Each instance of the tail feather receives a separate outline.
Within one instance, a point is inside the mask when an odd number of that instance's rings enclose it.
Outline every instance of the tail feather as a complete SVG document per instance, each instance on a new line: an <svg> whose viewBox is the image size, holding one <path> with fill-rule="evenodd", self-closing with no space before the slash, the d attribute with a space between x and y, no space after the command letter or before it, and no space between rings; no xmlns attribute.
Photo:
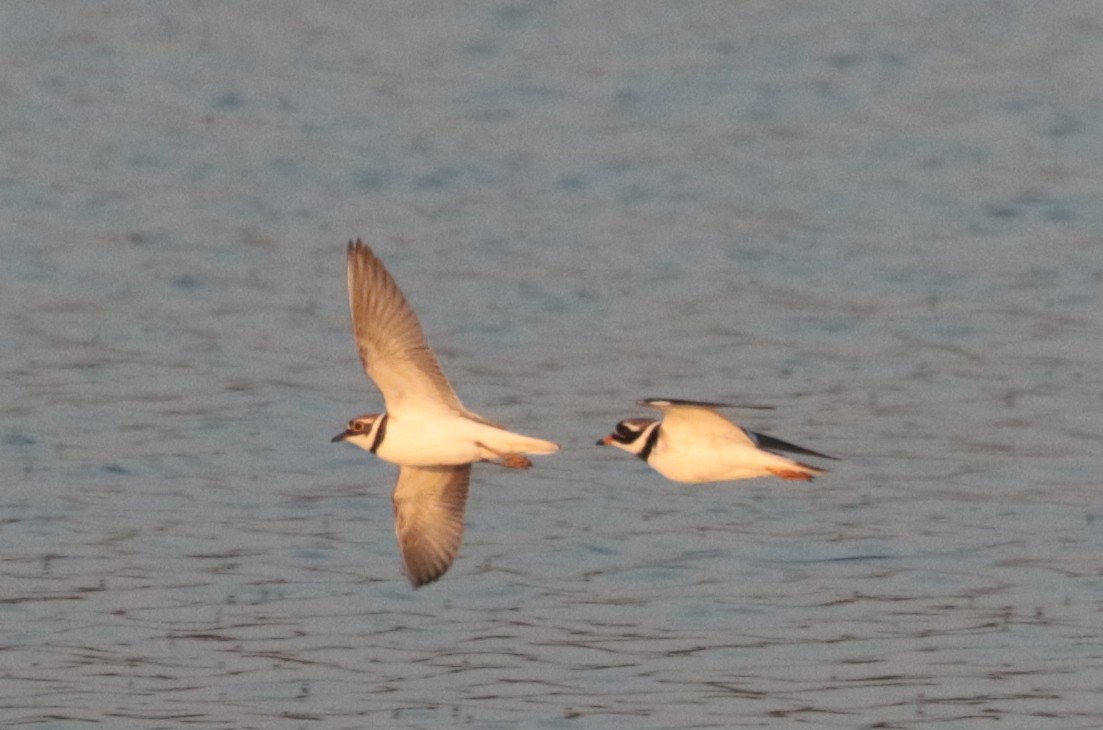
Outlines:
<svg viewBox="0 0 1103 730"><path fill-rule="evenodd" d="M496 438L486 442L488 446L503 453L528 454L550 454L559 451L559 445L553 442L501 429L506 435L501 438Z"/></svg>
<svg viewBox="0 0 1103 730"><path fill-rule="evenodd" d="M539 454L549 454L557 452L560 448L559 445L553 442L533 437L524 437L523 448L518 450L524 453Z"/></svg>

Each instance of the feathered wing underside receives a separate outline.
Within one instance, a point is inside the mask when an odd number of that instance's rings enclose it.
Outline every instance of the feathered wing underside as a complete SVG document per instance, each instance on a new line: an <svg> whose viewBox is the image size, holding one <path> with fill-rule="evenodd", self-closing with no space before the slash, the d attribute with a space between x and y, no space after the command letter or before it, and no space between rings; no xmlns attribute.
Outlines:
<svg viewBox="0 0 1103 730"><path fill-rule="evenodd" d="M396 535L408 579L414 588L440 578L451 565L460 547L464 526L464 517L470 474L470 464L456 467L401 467L393 496Z"/></svg>
<svg viewBox="0 0 1103 730"><path fill-rule="evenodd" d="M367 246L358 239L349 243L347 257L349 302L353 331L361 361L367 374L382 392L388 413L399 414L416 403L420 407L442 407L460 412L479 421L486 420L464 408L428 344L416 315L405 299L401 291L382 263Z"/></svg>

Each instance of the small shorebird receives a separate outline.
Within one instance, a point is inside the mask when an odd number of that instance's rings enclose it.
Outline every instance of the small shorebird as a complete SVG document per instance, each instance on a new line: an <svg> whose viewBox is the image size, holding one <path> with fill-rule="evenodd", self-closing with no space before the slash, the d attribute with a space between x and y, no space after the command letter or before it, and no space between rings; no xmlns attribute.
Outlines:
<svg viewBox="0 0 1103 730"><path fill-rule="evenodd" d="M548 454L559 450L557 443L517 434L470 411L462 405L426 341L416 316L383 264L360 239L348 244L347 261L349 301L354 337L365 372L382 393L387 412L357 416L348 423L346 430L331 440L350 442L400 467L393 495L396 533L407 576L413 588L440 578L452 564L461 543L471 463L486 460L517 470L532 466L525 454Z"/></svg>
<svg viewBox="0 0 1103 730"><path fill-rule="evenodd" d="M598 445L612 445L637 456L662 475L674 481L686 483L702 483L746 479L768 476L809 481L827 470L805 464L774 453L780 451L831 459L835 458L767 435L746 430L718 413L716 408L733 407L726 404L670 399L645 399L636 404L660 410L663 419L630 418L619 421L614 432L598 441Z"/></svg>

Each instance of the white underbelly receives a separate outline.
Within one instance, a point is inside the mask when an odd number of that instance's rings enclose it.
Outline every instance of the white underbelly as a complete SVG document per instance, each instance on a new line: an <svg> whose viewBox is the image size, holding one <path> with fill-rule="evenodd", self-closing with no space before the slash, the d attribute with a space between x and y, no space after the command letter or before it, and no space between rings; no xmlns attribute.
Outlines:
<svg viewBox="0 0 1103 730"><path fill-rule="evenodd" d="M531 453L551 453L557 449L555 444L514 433L462 417L441 416L411 419L388 418L387 429L376 453L380 458L400 465L421 466L456 465L501 458L504 454Z"/></svg>
<svg viewBox="0 0 1103 730"><path fill-rule="evenodd" d="M425 466L456 465L474 462L482 458L476 441L468 431L465 420L457 418L441 418L402 420L391 417L388 421L387 428L381 443L376 452L377 456L389 462L409 466Z"/></svg>

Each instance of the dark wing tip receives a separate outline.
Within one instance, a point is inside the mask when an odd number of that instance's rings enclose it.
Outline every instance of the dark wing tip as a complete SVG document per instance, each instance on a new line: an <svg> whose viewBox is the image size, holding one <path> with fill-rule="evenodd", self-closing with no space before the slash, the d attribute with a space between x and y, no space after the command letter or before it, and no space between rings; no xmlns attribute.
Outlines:
<svg viewBox="0 0 1103 730"><path fill-rule="evenodd" d="M350 257L357 254L361 251L365 251L370 256L374 256L374 254L369 246L363 242L361 238L357 237L356 239L350 239L347 248L347 253Z"/></svg>
<svg viewBox="0 0 1103 730"><path fill-rule="evenodd" d="M407 568L407 577L410 584L413 589L417 589L421 587L437 581L445 574L450 566L450 564L440 568L435 568L427 569L419 566L419 568L416 572Z"/></svg>
<svg viewBox="0 0 1103 730"><path fill-rule="evenodd" d="M416 544L404 545L401 550L403 566L409 583L415 589L438 580L451 568L459 548L458 540L451 545Z"/></svg>
<svg viewBox="0 0 1103 730"><path fill-rule="evenodd" d="M755 432L748 432L759 447L769 450L801 454L811 456L833 460L841 460L837 457L835 457L800 446L766 434Z"/></svg>
<svg viewBox="0 0 1103 730"><path fill-rule="evenodd" d="M453 564L458 547L454 550L420 544L408 544L401 546L400 550L404 571L411 587L415 589L438 580L446 573Z"/></svg>

